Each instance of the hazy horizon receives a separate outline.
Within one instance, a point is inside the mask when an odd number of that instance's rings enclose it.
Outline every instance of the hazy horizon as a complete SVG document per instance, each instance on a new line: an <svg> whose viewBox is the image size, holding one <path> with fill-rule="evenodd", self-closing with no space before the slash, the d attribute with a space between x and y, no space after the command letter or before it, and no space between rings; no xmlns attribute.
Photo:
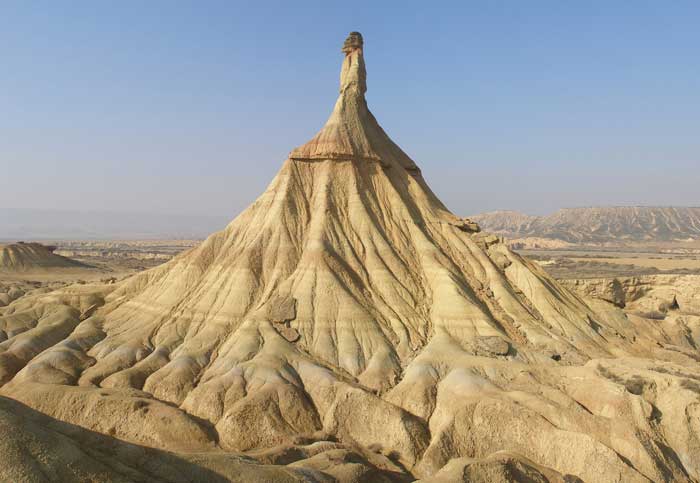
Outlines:
<svg viewBox="0 0 700 483"><path fill-rule="evenodd" d="M232 218L262 193L291 149L309 140L325 122L337 95L341 43L350 30L359 30L365 36L369 106L389 135L417 162L434 192L456 213L464 215L496 210L512 210L541 215L564 207L622 205L699 206L700 150L698 99L700 68L693 60L699 40L700 3L688 2L626 6L593 1L585 4L488 2L429 4L402 2L341 4L265 2L253 6L224 2L159 2L98 5L83 1L69 4L10 1L0 6L0 52L5 64L0 81L0 168L0 206L6 208L225 217Z"/></svg>
<svg viewBox="0 0 700 483"><path fill-rule="evenodd" d="M31 209L4 208L0 206L0 243L19 241L99 240L153 240L176 239L203 239L222 229L238 215L238 213L211 215L186 215L175 213L123 212L91 210ZM488 212L456 212L461 216L470 216L484 214ZM519 211L525 215L544 216L555 213L530 213ZM586 208L592 207L564 207L563 209ZM699 208L676 206L672 208ZM517 211L519 210L493 210L497 211Z"/></svg>

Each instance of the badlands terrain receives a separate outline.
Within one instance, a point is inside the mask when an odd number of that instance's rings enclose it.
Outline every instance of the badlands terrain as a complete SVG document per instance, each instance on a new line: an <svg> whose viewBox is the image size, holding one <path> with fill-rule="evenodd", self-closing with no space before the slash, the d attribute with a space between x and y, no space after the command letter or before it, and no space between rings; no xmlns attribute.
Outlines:
<svg viewBox="0 0 700 483"><path fill-rule="evenodd" d="M510 247L538 262L551 274L557 278L568 278L605 276L610 277L661 274L700 274L700 208L682 207L595 207L559 210L553 215L538 217L511 211L501 211L472 216L484 230L503 236Z"/></svg>
<svg viewBox="0 0 700 483"><path fill-rule="evenodd" d="M562 209L550 215L542 216L532 216L512 211L499 211L472 216L485 230L513 238L533 237L558 240L575 243L602 243L632 241L678 241L700 239L700 207L590 207Z"/></svg>
<svg viewBox="0 0 700 483"><path fill-rule="evenodd" d="M19 243L0 244L0 271L8 273L25 273L35 271L39 272L83 268L86 266L74 260L59 255L55 253L55 247L37 243L31 243L17 242Z"/></svg>
<svg viewBox="0 0 700 483"><path fill-rule="evenodd" d="M40 242L14 242L0 243L0 308L31 291L40 289L46 291L73 284L82 284L98 281L109 283L163 263L184 250L200 243L200 241L180 240L162 241L158 240L136 241L46 241Z"/></svg>
<svg viewBox="0 0 700 483"><path fill-rule="evenodd" d="M352 32L344 44L339 97L327 123L313 139L292 151L265 192L223 230L147 270L132 267L105 279L108 268L81 248L61 249L85 264L82 281L17 291L0 311L0 481L119 481L490 482L494 481L591 482L700 481L700 302L697 275L672 272L616 277L552 277L546 258L531 260L511 249L503 238L449 212L427 185L418 166L387 136L367 107L362 36ZM9 268L5 279L37 282Z"/></svg>

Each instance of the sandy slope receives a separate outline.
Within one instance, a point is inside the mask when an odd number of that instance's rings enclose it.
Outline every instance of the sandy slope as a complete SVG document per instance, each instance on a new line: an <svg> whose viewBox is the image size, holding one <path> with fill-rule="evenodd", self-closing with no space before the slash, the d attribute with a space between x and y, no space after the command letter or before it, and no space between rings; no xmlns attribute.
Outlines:
<svg viewBox="0 0 700 483"><path fill-rule="evenodd" d="M389 139L366 107L363 48L351 38L342 67L340 95L327 124L310 142L294 150L263 195L224 230L167 263L114 285L84 285L23 297L0 311L0 380L2 393L54 418L133 443L176 452L244 451L279 462L299 443L325 445L336 440L340 451L355 451L386 474L438 481L488 481L536 475L541 481L578 477L586 481L697 481L700 477L700 403L696 386L700 376L694 339L663 342L666 329L643 317L631 318L607 301L593 307L548 277L540 268L510 251L497 237L480 233L447 211L426 184L415 164ZM325 450L297 465L331 469L340 456ZM366 475L349 471L334 474L338 481L368 481Z"/></svg>

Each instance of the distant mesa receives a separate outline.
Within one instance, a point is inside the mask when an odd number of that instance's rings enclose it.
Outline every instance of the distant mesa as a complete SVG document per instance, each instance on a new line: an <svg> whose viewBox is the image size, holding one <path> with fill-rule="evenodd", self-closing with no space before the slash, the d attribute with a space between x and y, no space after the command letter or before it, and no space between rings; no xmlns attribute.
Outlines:
<svg viewBox="0 0 700 483"><path fill-rule="evenodd" d="M561 209L552 214L544 216L532 216L513 211L494 211L470 217L485 230L511 238L533 237L560 240L570 243L600 243L622 241L680 241L700 239L700 207L592 207Z"/></svg>
<svg viewBox="0 0 700 483"><path fill-rule="evenodd" d="M80 262L55 254L56 247L44 245L39 243L28 243L21 241L15 243L0 245L0 272L11 272L15 273L37 271L60 268L86 268L89 266Z"/></svg>

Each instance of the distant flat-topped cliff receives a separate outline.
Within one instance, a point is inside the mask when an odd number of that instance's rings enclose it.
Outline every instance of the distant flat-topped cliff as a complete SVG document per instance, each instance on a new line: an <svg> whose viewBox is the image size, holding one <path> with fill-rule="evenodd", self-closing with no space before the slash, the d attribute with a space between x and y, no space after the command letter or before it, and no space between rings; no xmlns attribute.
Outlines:
<svg viewBox="0 0 700 483"><path fill-rule="evenodd" d="M599 243L614 241L664 241L700 239L700 207L589 207L562 209L545 216L532 216L512 211L495 211L470 217L485 230L511 237L535 237L564 240L568 242Z"/></svg>

